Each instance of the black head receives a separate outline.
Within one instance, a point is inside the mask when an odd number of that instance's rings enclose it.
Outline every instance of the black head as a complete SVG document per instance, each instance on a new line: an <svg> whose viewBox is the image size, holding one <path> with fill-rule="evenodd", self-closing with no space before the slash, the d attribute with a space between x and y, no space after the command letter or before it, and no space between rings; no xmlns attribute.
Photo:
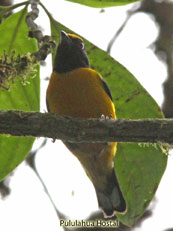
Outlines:
<svg viewBox="0 0 173 231"><path fill-rule="evenodd" d="M81 38L75 35L71 34L67 34L66 32L62 31L61 30L60 41L57 50L54 62L54 71L61 73L62 73L74 70L74 69L82 67L89 67L89 63L87 55L83 41Z"/></svg>

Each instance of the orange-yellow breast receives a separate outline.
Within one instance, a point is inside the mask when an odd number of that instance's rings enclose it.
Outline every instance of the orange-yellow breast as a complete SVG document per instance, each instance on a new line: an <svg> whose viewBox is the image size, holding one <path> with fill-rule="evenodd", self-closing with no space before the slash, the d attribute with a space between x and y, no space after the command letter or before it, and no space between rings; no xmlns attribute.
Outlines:
<svg viewBox="0 0 173 231"><path fill-rule="evenodd" d="M52 73L51 77L47 91L47 101L50 111L55 113L58 115L64 115L81 118L99 118L103 115L107 116L111 116L116 119L114 104L106 92L104 88L102 83L101 76L95 71L89 68L79 68L69 72L60 74L55 72Z"/></svg>

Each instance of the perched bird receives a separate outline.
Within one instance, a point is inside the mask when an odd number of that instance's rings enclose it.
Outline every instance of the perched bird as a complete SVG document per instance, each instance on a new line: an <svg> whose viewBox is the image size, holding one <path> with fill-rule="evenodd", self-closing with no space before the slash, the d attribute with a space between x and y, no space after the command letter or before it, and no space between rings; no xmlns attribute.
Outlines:
<svg viewBox="0 0 173 231"><path fill-rule="evenodd" d="M61 31L59 44L57 50L54 62L53 71L48 86L46 99L48 111L53 112L60 116L69 116L79 118L101 118L102 115L116 119L115 108L112 99L111 93L106 83L100 75L90 67L87 55L83 41L79 36ZM94 185L97 197L99 206L103 211L105 217L112 217L116 211L122 213L126 212L126 204L117 179L114 167L114 155L115 157L117 142L106 143L75 143L63 142L66 146L78 159L84 168L88 176Z"/></svg>

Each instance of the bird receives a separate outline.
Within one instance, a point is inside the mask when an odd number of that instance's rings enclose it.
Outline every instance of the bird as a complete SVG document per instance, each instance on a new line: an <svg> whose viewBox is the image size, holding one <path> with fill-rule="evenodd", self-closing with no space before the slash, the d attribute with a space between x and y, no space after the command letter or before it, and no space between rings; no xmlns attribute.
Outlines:
<svg viewBox="0 0 173 231"><path fill-rule="evenodd" d="M75 34L67 33L64 31L60 31L60 37L54 60L53 69L49 82L46 94L46 101L48 112L52 112L59 116L68 116L81 119L100 118L105 118L116 119L115 107L113 101L110 89L102 77L98 72L91 68L83 39ZM98 202L98 206L102 210L104 217L113 217L116 212L124 214L126 212L127 208L126 202L121 190L116 174L114 166L114 160L117 147L117 142L93 143L75 143L64 141L62 140L65 145L80 162L89 178L94 186Z"/></svg>

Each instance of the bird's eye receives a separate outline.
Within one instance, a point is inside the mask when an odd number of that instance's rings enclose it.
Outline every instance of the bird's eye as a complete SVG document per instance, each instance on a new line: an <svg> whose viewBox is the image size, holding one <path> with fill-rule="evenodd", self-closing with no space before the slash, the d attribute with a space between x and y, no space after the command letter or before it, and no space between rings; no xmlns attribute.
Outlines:
<svg viewBox="0 0 173 231"><path fill-rule="evenodd" d="M84 43L82 41L80 44L80 48L83 49L85 48Z"/></svg>

